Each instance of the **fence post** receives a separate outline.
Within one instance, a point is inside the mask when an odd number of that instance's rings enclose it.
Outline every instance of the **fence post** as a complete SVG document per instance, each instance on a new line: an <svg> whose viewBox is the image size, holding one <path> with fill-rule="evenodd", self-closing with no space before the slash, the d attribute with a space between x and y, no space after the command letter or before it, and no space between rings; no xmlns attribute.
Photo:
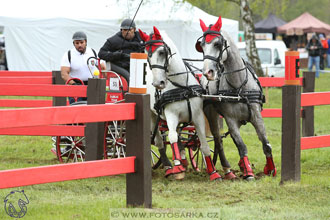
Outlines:
<svg viewBox="0 0 330 220"><path fill-rule="evenodd" d="M136 103L136 119L134 120L126 121L126 152L127 156L136 156L135 171L137 172L130 174L126 174L126 200L127 206L143 206L146 208L152 208L152 193L151 170L151 160L150 119L150 95L146 94L138 94L126 93L125 98L126 102L132 102Z"/></svg>
<svg viewBox="0 0 330 220"><path fill-rule="evenodd" d="M61 77L61 72L59 71L52 71L53 83L53 84L57 85L61 85L65 84L65 83ZM53 97L53 106L65 106L67 102L66 103L67 98L65 97Z"/></svg>
<svg viewBox="0 0 330 220"><path fill-rule="evenodd" d="M293 51L288 51L285 55L285 84L282 88L282 147L281 156L282 160L281 169L281 182L292 180L295 181L300 181L300 174L301 170L300 165L300 157L301 153L300 144L300 120L301 98L301 88L299 78L299 52Z"/></svg>
<svg viewBox="0 0 330 220"><path fill-rule="evenodd" d="M314 106L305 106L304 108L303 106L302 125L302 135L303 137L310 136L314 136ZM316 91L315 90L315 72L303 72L304 81L303 82L303 93L312 92Z"/></svg>
<svg viewBox="0 0 330 220"><path fill-rule="evenodd" d="M94 160L103 159L104 134L105 130L105 122L96 122L94 123L86 123L85 131L86 145L85 155L86 161ZM88 79L87 96L87 105L94 104L105 104L106 79Z"/></svg>

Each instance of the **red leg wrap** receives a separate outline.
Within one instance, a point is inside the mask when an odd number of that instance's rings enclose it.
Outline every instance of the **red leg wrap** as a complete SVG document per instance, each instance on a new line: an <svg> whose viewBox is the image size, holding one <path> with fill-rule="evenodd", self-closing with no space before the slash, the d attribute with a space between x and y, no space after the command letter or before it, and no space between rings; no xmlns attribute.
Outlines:
<svg viewBox="0 0 330 220"><path fill-rule="evenodd" d="M165 176L166 178L171 175L173 174L173 168L172 167L165 170Z"/></svg>
<svg viewBox="0 0 330 220"><path fill-rule="evenodd" d="M175 165L173 168L172 172L173 174L177 174L180 173L185 172L185 168L181 165Z"/></svg>
<svg viewBox="0 0 330 220"><path fill-rule="evenodd" d="M183 159L182 158L181 163L186 169L188 167L188 163L187 159Z"/></svg>
<svg viewBox="0 0 330 220"><path fill-rule="evenodd" d="M219 176L221 175L216 172L210 175L210 181L217 180L222 180L221 176Z"/></svg>
<svg viewBox="0 0 330 220"><path fill-rule="evenodd" d="M172 153L173 155L172 160L177 160L181 161L181 157L180 152L178 146L178 144L177 143L173 143L172 145L171 143Z"/></svg>
<svg viewBox="0 0 330 220"><path fill-rule="evenodd" d="M254 175L247 156L244 156L244 157L240 159L239 164L238 164L240 168L243 173L243 178L246 178L251 176L253 177Z"/></svg>
<svg viewBox="0 0 330 220"><path fill-rule="evenodd" d="M218 174L214 166L213 162L211 158L211 156L206 156L208 157L205 157L207 173L210 175L210 180L213 181L211 180L221 179L221 178L220 174Z"/></svg>
<svg viewBox="0 0 330 220"><path fill-rule="evenodd" d="M272 176L276 176L277 170L276 170L274 162L272 157L266 157L266 164L264 168L264 174L267 175L271 175L272 173Z"/></svg>
<svg viewBox="0 0 330 220"><path fill-rule="evenodd" d="M212 159L211 161L211 156L206 156L208 157L205 157L207 172L208 174L212 174L215 170L216 172L216 170L214 166Z"/></svg>
<svg viewBox="0 0 330 220"><path fill-rule="evenodd" d="M237 178L235 174L231 171L228 173L226 173L224 179L227 180L233 180Z"/></svg>

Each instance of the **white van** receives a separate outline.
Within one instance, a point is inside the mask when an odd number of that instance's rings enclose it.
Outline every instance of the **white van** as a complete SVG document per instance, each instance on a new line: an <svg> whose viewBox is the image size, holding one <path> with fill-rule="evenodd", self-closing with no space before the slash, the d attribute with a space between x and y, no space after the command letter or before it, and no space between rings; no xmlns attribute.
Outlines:
<svg viewBox="0 0 330 220"><path fill-rule="evenodd" d="M258 53L264 73L265 75L267 70L268 70L268 76L280 77L284 77L285 73L285 52L288 50L286 46L283 41L275 40L258 40L254 42L256 42L256 46L258 51ZM245 42L238 42L237 46L238 46L240 53L241 57L246 60L249 60L247 59L246 50L246 46Z"/></svg>

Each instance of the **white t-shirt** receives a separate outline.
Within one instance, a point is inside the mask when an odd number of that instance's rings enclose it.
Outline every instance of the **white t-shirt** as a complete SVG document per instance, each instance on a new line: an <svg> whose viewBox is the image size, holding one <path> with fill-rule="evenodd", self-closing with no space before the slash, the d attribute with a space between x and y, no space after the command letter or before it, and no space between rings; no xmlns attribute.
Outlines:
<svg viewBox="0 0 330 220"><path fill-rule="evenodd" d="M87 47L85 52L86 53L82 54L74 48L72 49L71 50L71 63L69 62L68 55L68 51L63 55L61 63L61 66L70 67L70 76L73 78L78 78L82 80L83 81L88 81L88 78L93 78L93 76L91 72L88 67L87 62L88 58L93 57L95 57L95 55L91 48Z"/></svg>

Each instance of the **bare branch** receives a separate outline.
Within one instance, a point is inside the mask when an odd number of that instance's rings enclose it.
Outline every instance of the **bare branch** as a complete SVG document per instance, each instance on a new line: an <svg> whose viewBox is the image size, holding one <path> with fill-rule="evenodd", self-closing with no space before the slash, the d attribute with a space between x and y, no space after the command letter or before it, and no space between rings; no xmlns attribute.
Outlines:
<svg viewBox="0 0 330 220"><path fill-rule="evenodd" d="M240 0L226 0L226 1L235 3L239 5L240 5Z"/></svg>

